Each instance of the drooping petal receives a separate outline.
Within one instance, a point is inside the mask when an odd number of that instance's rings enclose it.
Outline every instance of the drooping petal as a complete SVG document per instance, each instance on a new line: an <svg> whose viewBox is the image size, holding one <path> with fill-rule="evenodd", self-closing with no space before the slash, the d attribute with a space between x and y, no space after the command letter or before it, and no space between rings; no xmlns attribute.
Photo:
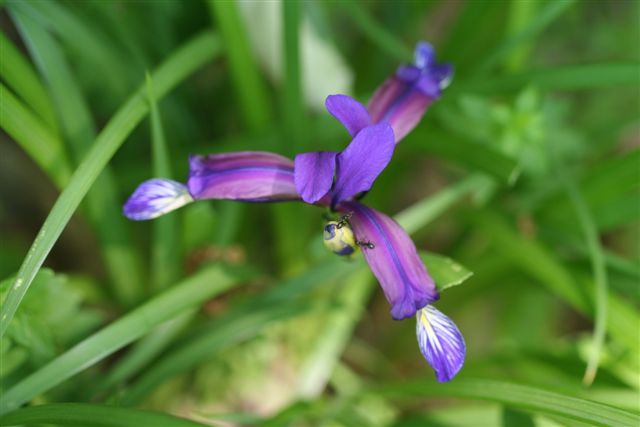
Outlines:
<svg viewBox="0 0 640 427"><path fill-rule="evenodd" d="M308 153L298 154L295 158L294 175L295 187L298 193L304 201L311 204L315 203L328 193L332 186L336 165L336 152L312 152Z"/></svg>
<svg viewBox="0 0 640 427"><path fill-rule="evenodd" d="M363 129L353 140L346 149L339 154L336 159L336 180L333 192L333 205L345 200L359 193L370 189L378 175L383 171L391 159L395 147L393 129L386 123L381 123Z"/></svg>
<svg viewBox="0 0 640 427"><path fill-rule="evenodd" d="M224 199L255 202L285 201L299 199L294 182L294 166L293 161L277 154L266 152L246 151L204 156L191 156L189 160L190 164L190 173L187 185L194 199Z"/></svg>
<svg viewBox="0 0 640 427"><path fill-rule="evenodd" d="M375 92L368 107L372 123L389 122L393 128L397 143L415 127L430 104L439 98L443 89L449 84L453 73L453 67L449 64L435 64L435 52L430 44L422 42L415 47L415 65L403 65L398 68L395 74L384 82Z"/></svg>
<svg viewBox="0 0 640 427"><path fill-rule="evenodd" d="M338 94L338 95L329 95L324 103L329 113L331 114L342 123L351 135L354 138L358 132L371 124L369 114L365 106L349 96Z"/></svg>
<svg viewBox="0 0 640 427"><path fill-rule="evenodd" d="M391 316L397 320L413 316L420 309L438 299L439 295L433 280L429 275L411 239L401 227L391 218L371 208L356 202L346 202L339 207L343 213L351 213L350 224L358 241L362 243L370 242L374 246L361 245L362 251L367 262L383 289L385 295L391 306Z"/></svg>
<svg viewBox="0 0 640 427"><path fill-rule="evenodd" d="M441 312L431 305L428 305L416 313L417 323L416 329L418 342L422 354L435 371L437 380L440 382L450 381L459 371L464 363L466 352L466 347L464 339L461 333L453 321Z"/></svg>
<svg viewBox="0 0 640 427"><path fill-rule="evenodd" d="M187 188L184 184L168 179L153 179L142 182L123 206L123 214L128 218L134 220L148 220L158 217L185 205L193 201L193 200Z"/></svg>

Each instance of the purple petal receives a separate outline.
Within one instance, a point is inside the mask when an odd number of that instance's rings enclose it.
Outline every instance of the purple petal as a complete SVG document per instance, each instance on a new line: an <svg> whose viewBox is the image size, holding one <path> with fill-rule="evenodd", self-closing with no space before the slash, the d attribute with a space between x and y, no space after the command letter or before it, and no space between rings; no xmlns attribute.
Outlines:
<svg viewBox="0 0 640 427"><path fill-rule="evenodd" d="M204 156L190 156L190 173L187 185L194 199L224 199L257 202L282 201L299 199L294 182L294 162L287 158L274 153L247 151Z"/></svg>
<svg viewBox="0 0 640 427"><path fill-rule="evenodd" d="M304 201L311 204L315 203L328 193L332 186L336 164L336 152L312 152L310 153L298 154L295 158L294 180L296 189L298 193Z"/></svg>
<svg viewBox="0 0 640 427"><path fill-rule="evenodd" d="M417 320L417 324L416 328L418 343L422 354L435 371L437 380L440 382L450 381L459 371L463 365L466 353L466 347L464 339L461 333L452 320L429 304L416 314Z"/></svg>
<svg viewBox="0 0 640 427"><path fill-rule="evenodd" d="M353 138L361 130L371 124L369 114L366 108L360 103L349 96L337 94L328 96L325 102L326 110L342 123L351 135Z"/></svg>
<svg viewBox="0 0 640 427"><path fill-rule="evenodd" d="M414 62L417 67L421 69L425 69L431 67L431 65L435 63L435 51L432 45L429 43L423 41L418 43L417 44L414 53Z"/></svg>
<svg viewBox="0 0 640 427"><path fill-rule="evenodd" d="M393 130L386 122L367 127L360 131L346 149L339 154L336 159L336 181L333 193L333 205L346 200L359 193L370 189L378 175L383 171L391 159L395 146Z"/></svg>
<svg viewBox="0 0 640 427"><path fill-rule="evenodd" d="M184 184L168 179L153 179L142 182L123 206L123 214L128 218L134 220L147 220L155 218L165 214L189 203L193 200L187 188Z"/></svg>
<svg viewBox="0 0 640 427"><path fill-rule="evenodd" d="M374 247L369 249L366 245L361 245L364 256L372 271L378 280L391 307L391 316L397 320L413 316L420 309L438 299L439 295L433 280L429 275L411 239L401 227L391 218L375 210L356 202L346 202L339 207L343 213L352 213L350 224L358 241L363 242L371 242Z"/></svg>

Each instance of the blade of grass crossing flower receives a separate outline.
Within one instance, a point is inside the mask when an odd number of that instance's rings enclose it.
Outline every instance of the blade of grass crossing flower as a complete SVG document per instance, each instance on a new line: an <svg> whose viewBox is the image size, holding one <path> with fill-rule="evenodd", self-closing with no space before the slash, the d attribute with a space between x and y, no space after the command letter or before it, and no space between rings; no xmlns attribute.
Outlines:
<svg viewBox="0 0 640 427"><path fill-rule="evenodd" d="M98 136L90 151L74 174L69 184L62 193L45 221L19 271L14 285L8 293L4 304L0 310L0 337L3 336L22 298L27 291L36 273L79 204L109 160L148 111L148 104L142 87L121 107ZM219 41L213 34L206 32L195 37L178 50L153 74L153 78L156 96L161 97L212 58L219 52Z"/></svg>
<svg viewBox="0 0 640 427"><path fill-rule="evenodd" d="M13 10L11 14L51 92L72 157L79 163L89 149L95 137L95 129L90 111L67 62L55 39L35 21L19 9ZM128 233L126 219L121 215L114 176L109 167L106 167L87 196L87 203L89 218L99 237L103 257L116 295L121 302L130 306L140 297L142 286L141 264L138 255L132 248Z"/></svg>
<svg viewBox="0 0 640 427"><path fill-rule="evenodd" d="M0 33L0 46L2 46L2 59L0 62L0 77L27 106L47 125L54 135L58 133L57 121L54 109L47 91L29 62L9 39L5 35L4 33Z"/></svg>
<svg viewBox="0 0 640 427"><path fill-rule="evenodd" d="M165 288L176 280L180 276L181 254L179 243L179 215L166 215L153 222L153 231L150 278L152 291L156 292ZM152 145L153 176L172 179L172 174L168 151L156 98L153 87L153 82L151 77L148 73L146 77L148 99L150 104L150 118Z"/></svg>
<svg viewBox="0 0 640 427"><path fill-rule="evenodd" d="M185 419L162 413L125 408L113 406L77 403L56 403L29 407L18 410L4 416L0 422L2 426L54 424L58 426L86 426L90 425L96 427L138 427L143 426L166 427L202 427L206 425Z"/></svg>
<svg viewBox="0 0 640 427"><path fill-rule="evenodd" d="M575 4L575 0L557 0L547 4L522 30L510 37L499 46L492 49L490 54L479 64L476 70L476 74L483 74L490 70L490 68L513 52L513 51L524 43L533 38L555 20L568 10L571 6Z"/></svg>
<svg viewBox="0 0 640 427"><path fill-rule="evenodd" d="M71 169L61 141L48 126L44 124L41 120L8 90L4 85L0 82L0 96L2 100L0 104L0 127L16 141L22 148L39 166L45 172L58 188L63 188L71 177Z"/></svg>
<svg viewBox="0 0 640 427"><path fill-rule="evenodd" d="M596 375L602 350L603 349L607 326L608 278L602 247L600 243L597 229L590 212L582 196L573 181L561 171L562 167L557 167L560 178L573 205L583 231L584 237L590 256L596 289L595 291L594 326L591 351L588 359L587 366L583 379L583 383L588 386L592 384Z"/></svg>
<svg viewBox="0 0 640 427"><path fill-rule="evenodd" d="M232 79L246 123L254 131L262 130L268 127L271 115L268 103L267 92L263 81L260 75L258 67L252 54L248 39L239 15L236 2L232 1L221 1L207 0L208 7L212 18L216 23L221 36L224 41L224 53L228 59Z"/></svg>
<svg viewBox="0 0 640 427"><path fill-rule="evenodd" d="M574 65L535 70L494 78L479 78L461 82L453 86L448 92L448 96L472 92L477 93L497 93L518 91L526 87L533 86L543 90L581 90L603 88L613 86L628 86L637 85L640 81L640 63L634 62L613 63L578 65Z"/></svg>
<svg viewBox="0 0 640 427"><path fill-rule="evenodd" d="M350 16L360 31L375 45L382 51L401 62L411 62L413 51L398 39L390 32L381 25L363 9L361 3L350 1L340 2L340 5Z"/></svg>
<svg viewBox="0 0 640 427"><path fill-rule="evenodd" d="M497 402L507 406L547 415L557 415L588 424L588 425L629 427L636 426L640 423L640 415L607 405L528 386L498 381L459 378L455 381L443 384L425 380L383 385L369 389L366 393L396 398L423 398L427 396L442 397L450 397Z"/></svg>
<svg viewBox="0 0 640 427"><path fill-rule="evenodd" d="M185 280L82 341L43 367L25 378L8 390L3 393L3 398L0 402L0 415L10 411L48 390L79 372L93 365L124 346L146 334L154 327L175 316L201 304L208 299L227 290L236 284L237 280L218 266L203 271Z"/></svg>

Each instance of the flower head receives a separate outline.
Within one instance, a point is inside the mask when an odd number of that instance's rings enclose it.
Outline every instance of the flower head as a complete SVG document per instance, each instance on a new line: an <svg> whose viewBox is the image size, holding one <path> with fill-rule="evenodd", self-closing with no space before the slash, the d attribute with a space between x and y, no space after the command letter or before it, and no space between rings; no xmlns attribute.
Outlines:
<svg viewBox="0 0 640 427"><path fill-rule="evenodd" d="M352 254L355 244L361 246L365 259L378 280L391 307L391 316L397 320L418 315L418 339L422 353L435 370L439 381L450 380L460 368L464 359L464 340L452 321L430 305L439 298L439 294L410 237L393 219L359 202L358 196L370 190L375 180L390 162L396 143L416 125L429 104L439 97L452 72L451 66L435 64L433 49L426 43L419 43L416 52L415 64L402 67L376 91L368 109L357 101L345 95L330 95L325 102L328 112L341 122L351 136L351 141L341 152L321 151L298 154L294 161L274 153L250 151L189 157L190 172L186 185L171 180L153 179L142 183L124 205L124 215L135 220L152 219L195 200L222 199L250 202L271 202L301 200L306 203L327 207L348 217L349 230L328 227L341 227L343 223L331 222L323 232L331 250L340 255Z"/></svg>

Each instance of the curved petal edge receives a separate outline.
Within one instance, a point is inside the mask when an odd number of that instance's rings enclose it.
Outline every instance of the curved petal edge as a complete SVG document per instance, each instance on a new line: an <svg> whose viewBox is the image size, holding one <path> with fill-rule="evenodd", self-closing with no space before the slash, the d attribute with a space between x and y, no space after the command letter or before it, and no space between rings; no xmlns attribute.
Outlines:
<svg viewBox="0 0 640 427"><path fill-rule="evenodd" d="M128 218L134 220L148 220L158 217L181 207L193 201L193 199L185 185L176 181L165 179L153 179L142 182L123 206L123 214Z"/></svg>

